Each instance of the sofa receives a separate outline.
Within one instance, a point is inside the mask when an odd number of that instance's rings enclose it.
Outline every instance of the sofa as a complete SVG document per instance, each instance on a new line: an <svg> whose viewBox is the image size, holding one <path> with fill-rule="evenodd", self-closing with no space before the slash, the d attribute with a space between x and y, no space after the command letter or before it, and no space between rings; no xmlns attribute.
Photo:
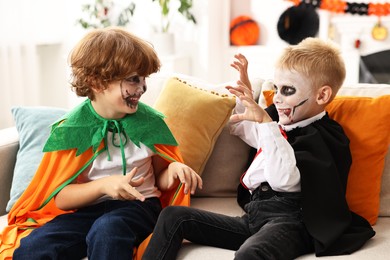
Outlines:
<svg viewBox="0 0 390 260"><path fill-rule="evenodd" d="M201 132L201 138L208 134L211 138L207 141L208 150L202 150L202 155L200 161L191 166L201 173L204 183L204 188L191 197L191 206L233 216L245 214L235 199L240 176L244 172L253 153L252 149L238 138L230 135L227 124L228 114L219 123L212 133ZM354 259L389 259L390 245L390 145L389 131L390 127L388 119L389 113L379 118L375 118L371 121L361 122L364 126L374 122L385 129L382 140L379 140L379 145L386 150L375 157L380 157L368 170L364 170L365 179L354 178L357 184L351 183L351 189L359 187L354 195L362 195L361 201L364 207L368 205L370 221L377 234L359 250L350 255L321 258ZM7 224L6 206L10 199L10 190L15 184L14 169L16 164L21 161L19 153L21 136L18 126L0 130L0 213L0 229L2 230ZM170 74L158 74L148 78L148 92L143 96L143 101L169 114L170 110L166 108L163 92L172 76L181 84L200 90L206 95L212 95L218 98L229 98L223 86L234 84L234 82L214 84L186 75ZM234 259L234 251L194 244L184 241L177 259L201 259L205 260ZM382 84L357 84L350 86L343 86L339 92L338 96L347 97L354 102L353 97L368 97L363 99L371 100L386 95L390 95L390 85ZM266 96L267 81L260 79L253 79L252 84L260 105L266 106L267 100ZM185 121L189 129L183 129L183 123L176 127L184 131L184 138L194 139L197 131L197 126L203 124L209 125L204 111L200 121L193 125ZM390 99L386 99L385 103L382 102L380 111L374 107L370 113L376 116L382 112L384 106L390 112ZM193 98L193 93L187 93L183 96L175 97L177 100L182 98L185 105L192 106L188 98ZM356 114L353 108L350 116L360 121L364 121L364 114ZM315 254L300 256L298 259L315 259ZM167 94L166 100L174 94L179 92L172 88ZM373 197L362 194L368 190L372 191ZM226 111L231 112L232 104L230 100ZM374 165L377 169L376 175L371 177ZM351 206L360 208L353 203L354 198L351 194ZM375 202L369 204L365 200L369 198ZM185 113L181 107L178 117ZM198 98L194 103L203 106ZM193 120L194 115L182 120ZM333 108L339 111L346 108L341 107ZM360 132L366 131L370 134L368 130L362 128ZM208 110L215 111L209 105ZM337 116L345 116L344 112ZM175 118L174 123L181 119ZM179 110L175 106L173 110ZM187 156L183 155L185 161ZM167 105L171 106L172 101Z"/></svg>

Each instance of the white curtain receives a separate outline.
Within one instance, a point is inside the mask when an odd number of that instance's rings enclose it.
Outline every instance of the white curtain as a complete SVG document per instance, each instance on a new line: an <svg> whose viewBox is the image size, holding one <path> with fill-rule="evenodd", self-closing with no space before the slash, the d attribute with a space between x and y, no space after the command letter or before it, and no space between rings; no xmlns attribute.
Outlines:
<svg viewBox="0 0 390 260"><path fill-rule="evenodd" d="M14 0L12 1L0 0L0 57L0 86L1 96L0 109L1 113L0 118L0 129L14 125L13 119L11 113L11 107L21 105L35 105L39 104L39 89L38 85L39 71L38 58L36 48L36 43L31 26L32 16L31 12L34 1L22 0Z"/></svg>

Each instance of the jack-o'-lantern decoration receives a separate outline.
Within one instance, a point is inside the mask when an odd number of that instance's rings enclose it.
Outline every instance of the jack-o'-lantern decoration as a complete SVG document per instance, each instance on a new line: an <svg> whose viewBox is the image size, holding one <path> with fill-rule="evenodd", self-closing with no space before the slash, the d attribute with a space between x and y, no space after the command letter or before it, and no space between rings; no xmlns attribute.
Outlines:
<svg viewBox="0 0 390 260"><path fill-rule="evenodd" d="M230 41L231 45L235 45L239 46L246 45L253 45L257 44L258 41L260 36L260 28L256 21L252 19L252 18L248 16L243 15L237 17L231 21L230 26Z"/></svg>

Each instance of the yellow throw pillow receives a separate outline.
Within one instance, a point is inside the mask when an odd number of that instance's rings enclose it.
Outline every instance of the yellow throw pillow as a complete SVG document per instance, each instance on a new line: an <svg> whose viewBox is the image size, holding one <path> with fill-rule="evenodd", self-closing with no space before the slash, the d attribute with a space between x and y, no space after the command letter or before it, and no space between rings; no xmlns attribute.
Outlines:
<svg viewBox="0 0 390 260"><path fill-rule="evenodd" d="M227 95L221 95L215 92L208 91L188 84L176 77L168 79L156 102L154 108L166 115L166 121L177 141L185 163L201 175L208 160L212 152L216 141L221 132L228 121L235 105L235 98Z"/></svg>

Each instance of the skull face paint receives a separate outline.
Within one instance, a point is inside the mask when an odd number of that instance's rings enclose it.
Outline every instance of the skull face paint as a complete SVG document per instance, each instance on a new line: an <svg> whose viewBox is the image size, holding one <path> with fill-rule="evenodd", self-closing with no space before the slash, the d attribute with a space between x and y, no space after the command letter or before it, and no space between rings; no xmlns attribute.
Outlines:
<svg viewBox="0 0 390 260"><path fill-rule="evenodd" d="M283 125L287 125L295 123L316 115L318 112L318 105L316 102L315 91L313 90L312 83L307 77L297 72L284 69L276 69L274 82L275 92L273 101L278 112L279 118L279 123Z"/></svg>
<svg viewBox="0 0 390 260"><path fill-rule="evenodd" d="M128 107L132 108L133 109L137 108L140 98L146 91L147 87L146 86L145 77L142 77L137 75L133 75L125 79L120 82L120 86L122 98Z"/></svg>

